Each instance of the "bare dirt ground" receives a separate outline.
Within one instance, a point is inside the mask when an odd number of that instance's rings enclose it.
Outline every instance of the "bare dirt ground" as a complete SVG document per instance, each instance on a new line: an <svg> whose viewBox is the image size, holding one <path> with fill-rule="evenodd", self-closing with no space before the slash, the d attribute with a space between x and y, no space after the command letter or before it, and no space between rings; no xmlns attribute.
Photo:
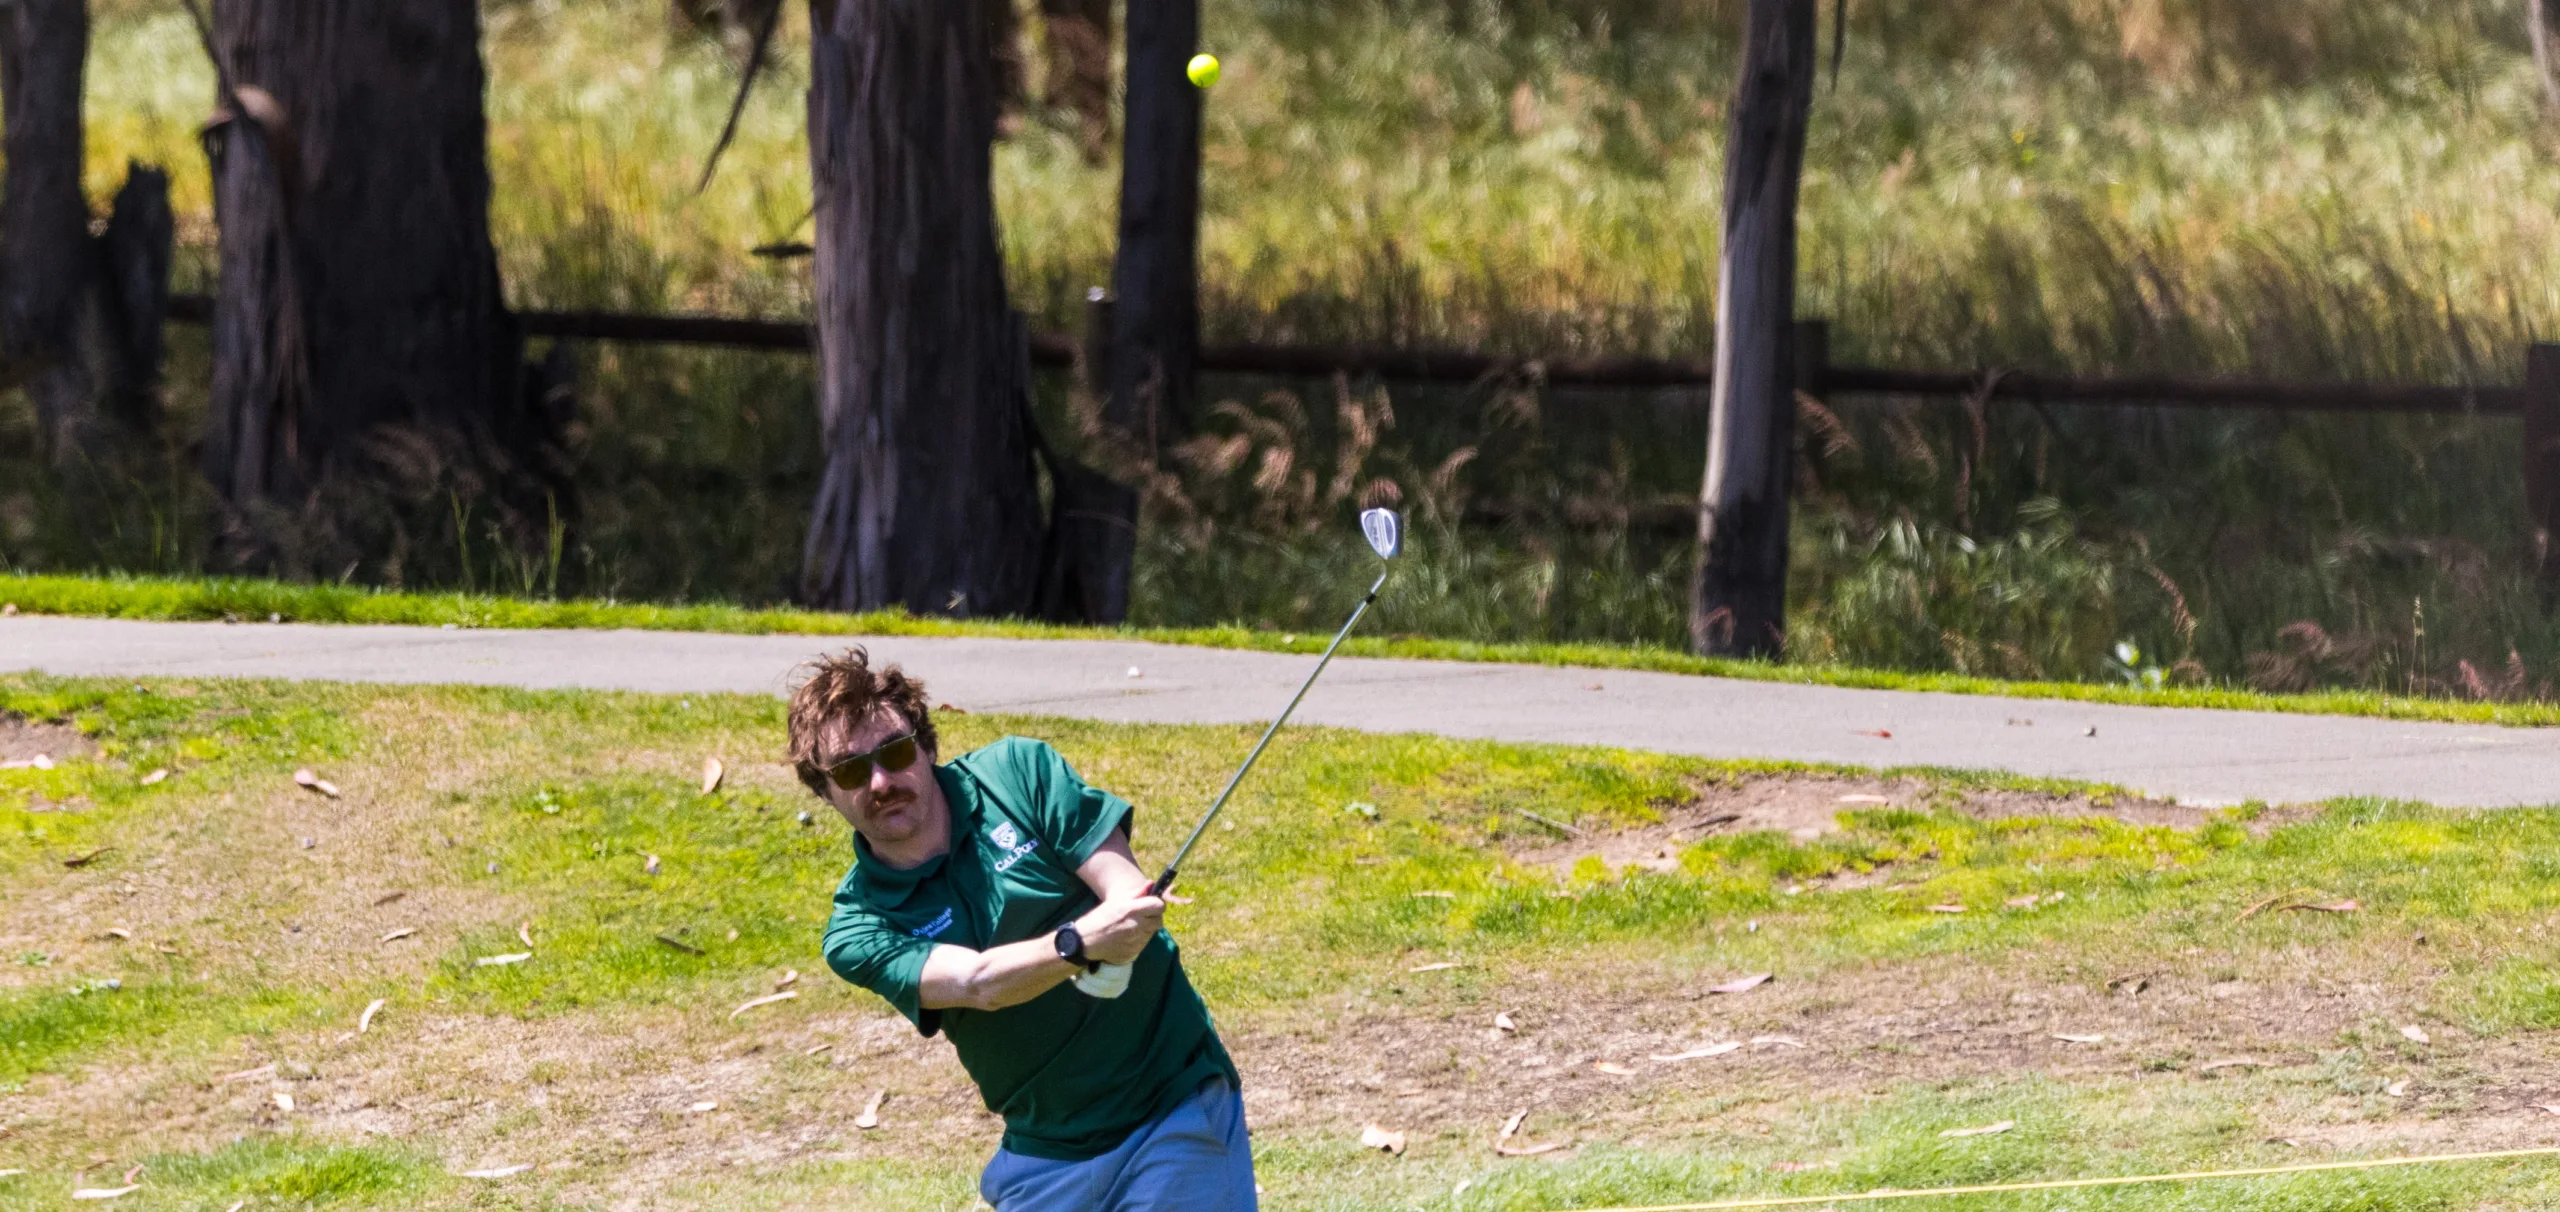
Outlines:
<svg viewBox="0 0 2560 1212"><path fill-rule="evenodd" d="M1839 830L1843 812L1895 808L1923 811L1950 809L1980 818L2107 816L2137 824L2192 828L2205 823L2213 810L2134 796L2098 797L1996 789L1949 790L1920 779L1798 774L1771 774L1702 782L1689 802L1666 806L1662 821L1635 828L1586 832L1563 840L1526 839L1511 851L1522 862L1566 873L1585 858L1596 856L1613 869L1630 865L1674 871L1677 849L1712 835L1774 831L1805 842Z"/></svg>

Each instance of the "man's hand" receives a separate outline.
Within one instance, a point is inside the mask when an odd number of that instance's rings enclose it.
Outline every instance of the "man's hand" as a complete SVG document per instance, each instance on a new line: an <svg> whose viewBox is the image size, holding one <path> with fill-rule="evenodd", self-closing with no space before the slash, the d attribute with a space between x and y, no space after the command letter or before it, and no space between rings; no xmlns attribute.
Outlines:
<svg viewBox="0 0 2560 1212"><path fill-rule="evenodd" d="M1093 960L1110 964L1126 964L1134 962L1161 927L1165 903L1160 897L1140 895L1105 901L1079 918L1076 924L1083 941L1086 955Z"/></svg>

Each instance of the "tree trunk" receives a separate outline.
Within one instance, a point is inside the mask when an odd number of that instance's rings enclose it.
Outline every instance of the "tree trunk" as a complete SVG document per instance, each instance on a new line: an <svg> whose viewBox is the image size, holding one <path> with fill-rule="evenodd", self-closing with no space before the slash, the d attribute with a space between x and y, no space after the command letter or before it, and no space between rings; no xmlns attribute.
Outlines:
<svg viewBox="0 0 2560 1212"><path fill-rule="evenodd" d="M1029 423L1027 354L1021 321L1007 305L991 183L991 152L997 105L985 5L939 0L814 0L808 122L816 200L815 266L820 418L825 461L804 553L801 594L813 606L855 610L899 606L920 612L999 616L1029 611L1041 555L1042 529Z"/></svg>
<svg viewBox="0 0 2560 1212"><path fill-rule="evenodd" d="M1046 105L1070 110L1078 116L1086 159L1098 165L1105 158L1110 132L1112 0L1041 0L1045 54L1043 89Z"/></svg>
<svg viewBox="0 0 2560 1212"><path fill-rule="evenodd" d="M1728 143L1710 438L1699 520L1699 545L1692 588L1690 628L1693 648L1704 655L1776 656L1783 646L1795 375L1792 340L1796 259L1796 212L1814 70L1815 0L1750 0L1736 104Z"/></svg>
<svg viewBox="0 0 2560 1212"><path fill-rule="evenodd" d="M538 474L541 424L523 389L520 331L504 304L486 216L490 194L475 0L216 0L214 32L225 96L207 135L219 236L219 287L213 315L213 390L205 444L206 474L222 497L236 508L298 504L332 475L365 476L366 446L395 430L458 443L499 480Z"/></svg>
<svg viewBox="0 0 2560 1212"><path fill-rule="evenodd" d="M81 180L83 167L82 78L87 40L86 0L18 0L0 4L0 156L6 176L0 179L0 387L24 383L33 399L44 453L61 468L94 458L102 429L90 370L80 353L83 301L91 276L92 247Z"/></svg>
<svg viewBox="0 0 2560 1212"><path fill-rule="evenodd" d="M1198 332L1197 252L1199 217L1201 98L1185 71L1198 43L1198 0L1140 0L1126 13L1127 73L1122 183L1113 285L1116 313L1112 384L1106 419L1127 429L1154 455L1190 429Z"/></svg>
<svg viewBox="0 0 2560 1212"><path fill-rule="evenodd" d="M2560 39L2560 0L2526 0L2530 44L2548 100L2556 108L2560 108L2560 46L2555 46L2555 39Z"/></svg>
<svg viewBox="0 0 2560 1212"><path fill-rule="evenodd" d="M160 420L159 388L165 347L164 329L174 248L174 216L169 200L169 175L159 168L129 161L126 181L116 195L104 230L96 240L95 283L104 375L99 392L111 419L129 432L149 432Z"/></svg>

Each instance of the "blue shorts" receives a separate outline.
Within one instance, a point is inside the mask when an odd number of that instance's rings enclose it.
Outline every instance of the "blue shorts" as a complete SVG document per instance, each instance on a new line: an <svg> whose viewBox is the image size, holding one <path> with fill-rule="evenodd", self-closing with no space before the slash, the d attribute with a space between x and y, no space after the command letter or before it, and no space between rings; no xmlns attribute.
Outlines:
<svg viewBox="0 0 2560 1212"><path fill-rule="evenodd" d="M1107 1154L1081 1161L1055 1161L999 1150L982 1174L980 1196L998 1212L1257 1212L1258 1204L1241 1095L1223 1078L1215 1078L1162 1117L1144 1126Z"/></svg>

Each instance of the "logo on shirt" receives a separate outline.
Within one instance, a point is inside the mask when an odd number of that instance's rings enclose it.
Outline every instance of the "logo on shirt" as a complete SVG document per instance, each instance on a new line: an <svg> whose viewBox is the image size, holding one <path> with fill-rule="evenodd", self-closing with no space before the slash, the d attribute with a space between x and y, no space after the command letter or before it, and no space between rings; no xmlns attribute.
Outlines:
<svg viewBox="0 0 2560 1212"><path fill-rule="evenodd" d="M1000 822L989 832L989 842L1003 854L993 865L993 870L998 873L1006 872L1035 850L1038 844L1037 839L1025 839L1011 822Z"/></svg>
<svg viewBox="0 0 2560 1212"><path fill-rule="evenodd" d="M951 926L955 917L952 908L945 908L935 919L925 925L911 930L913 936L928 939L936 938Z"/></svg>

